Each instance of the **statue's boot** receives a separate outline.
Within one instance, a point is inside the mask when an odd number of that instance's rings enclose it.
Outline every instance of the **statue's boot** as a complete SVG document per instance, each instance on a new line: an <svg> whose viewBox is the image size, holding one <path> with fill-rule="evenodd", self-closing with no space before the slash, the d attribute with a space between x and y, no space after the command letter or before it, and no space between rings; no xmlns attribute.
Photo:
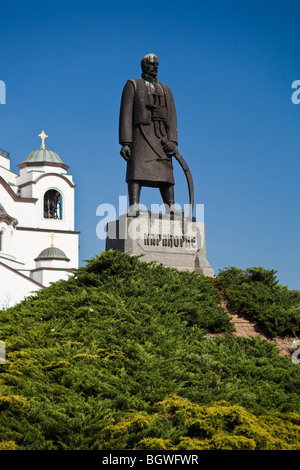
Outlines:
<svg viewBox="0 0 300 470"><path fill-rule="evenodd" d="M141 184L137 182L128 182L128 186L129 204L130 205L128 215L134 217L139 215L140 210L139 203L141 188Z"/></svg>
<svg viewBox="0 0 300 470"><path fill-rule="evenodd" d="M164 184L159 187L162 198L165 205L166 213L174 212L175 210L175 206L174 208L175 203L174 198L174 185L172 184Z"/></svg>

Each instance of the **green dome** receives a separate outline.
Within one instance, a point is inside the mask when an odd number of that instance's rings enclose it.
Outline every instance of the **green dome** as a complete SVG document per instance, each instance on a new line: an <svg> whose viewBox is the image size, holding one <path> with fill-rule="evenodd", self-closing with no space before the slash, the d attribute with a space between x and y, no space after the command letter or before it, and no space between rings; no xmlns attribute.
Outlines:
<svg viewBox="0 0 300 470"><path fill-rule="evenodd" d="M36 261L43 260L58 259L62 260L69 261L69 260L65 254L62 250L56 247L49 247L45 249L44 249L35 260Z"/></svg>
<svg viewBox="0 0 300 470"><path fill-rule="evenodd" d="M44 149L39 149L32 152L27 156L23 162L23 164L30 163L50 163L63 164L63 162L59 156L54 152L50 150Z"/></svg>

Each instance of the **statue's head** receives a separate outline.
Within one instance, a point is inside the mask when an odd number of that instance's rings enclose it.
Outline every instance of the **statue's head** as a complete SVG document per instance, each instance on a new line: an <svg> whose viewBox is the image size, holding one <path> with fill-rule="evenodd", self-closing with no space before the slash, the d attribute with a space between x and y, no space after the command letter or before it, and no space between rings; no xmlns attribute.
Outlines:
<svg viewBox="0 0 300 470"><path fill-rule="evenodd" d="M141 62L141 66L143 73L144 73L151 76L152 78L156 78L157 77L159 61L156 55L152 53L151 53L144 56Z"/></svg>

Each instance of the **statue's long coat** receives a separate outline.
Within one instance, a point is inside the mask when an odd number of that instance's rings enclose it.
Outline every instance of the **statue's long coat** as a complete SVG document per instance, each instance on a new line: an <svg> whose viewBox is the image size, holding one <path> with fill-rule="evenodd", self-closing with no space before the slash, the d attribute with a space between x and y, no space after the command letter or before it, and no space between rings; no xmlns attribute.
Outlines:
<svg viewBox="0 0 300 470"><path fill-rule="evenodd" d="M172 93L169 87L159 82L141 78L127 81L124 87L121 101L119 125L119 141L121 145L130 144L131 150L131 155L127 165L126 181L142 181L145 186L158 186L163 183L174 184L172 160L163 152L162 139L178 143L177 132L177 121L175 105Z"/></svg>

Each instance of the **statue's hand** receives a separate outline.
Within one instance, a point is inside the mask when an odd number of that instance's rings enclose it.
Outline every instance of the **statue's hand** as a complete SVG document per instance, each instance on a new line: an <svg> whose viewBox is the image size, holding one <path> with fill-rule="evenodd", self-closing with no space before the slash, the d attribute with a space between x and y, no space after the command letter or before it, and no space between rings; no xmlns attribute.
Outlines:
<svg viewBox="0 0 300 470"><path fill-rule="evenodd" d="M120 153L123 158L127 161L129 160L131 153L130 147L127 143L126 145L123 145L121 150Z"/></svg>
<svg viewBox="0 0 300 470"><path fill-rule="evenodd" d="M170 141L163 141L163 151L168 155L174 155L177 151L177 146L174 142Z"/></svg>

